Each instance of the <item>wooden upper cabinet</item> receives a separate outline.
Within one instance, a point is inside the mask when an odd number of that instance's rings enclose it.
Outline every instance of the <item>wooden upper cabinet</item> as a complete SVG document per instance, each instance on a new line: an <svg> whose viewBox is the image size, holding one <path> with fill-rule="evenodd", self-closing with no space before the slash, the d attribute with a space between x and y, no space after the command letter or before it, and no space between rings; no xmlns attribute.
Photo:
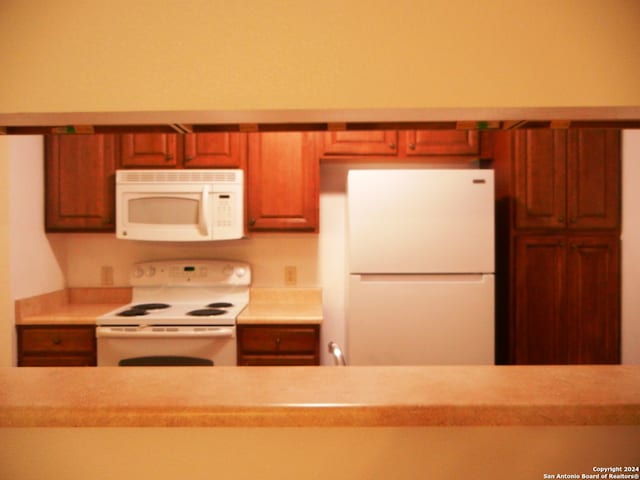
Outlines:
<svg viewBox="0 0 640 480"><path fill-rule="evenodd" d="M114 208L116 157L116 135L55 135L46 137L46 149L45 168L46 172L45 189L45 227L48 232L65 231L106 231L111 232L115 230L115 213Z"/></svg>
<svg viewBox="0 0 640 480"><path fill-rule="evenodd" d="M254 231L266 230L318 231L319 192L318 187L319 164L315 149L313 133L295 132L286 133L250 133L248 140L248 229Z"/></svg>
<svg viewBox="0 0 640 480"><path fill-rule="evenodd" d="M566 131L540 129L538 130L525 130L515 132L514 145L515 169L515 196L516 200L515 211L515 228L565 228L566 221Z"/></svg>
<svg viewBox="0 0 640 480"><path fill-rule="evenodd" d="M246 137L243 133L202 133L181 135L152 133L146 134L127 134L121 135L120 146L120 167L126 168L243 168L246 163Z"/></svg>
<svg viewBox="0 0 640 480"><path fill-rule="evenodd" d="M620 134L617 130L603 129L580 129L568 131L567 184L567 213L568 227L576 229L616 229L620 224L621 168Z"/></svg>
<svg viewBox="0 0 640 480"><path fill-rule="evenodd" d="M321 154L330 157L334 156L387 157L401 158L449 156L449 157L479 155L480 153L479 135L477 131L469 130L409 130L405 131L385 130L377 130L375 131L345 131L329 132L324 134Z"/></svg>
<svg viewBox="0 0 640 480"><path fill-rule="evenodd" d="M479 155L480 151L479 136L478 131L472 130L412 130L400 133L404 136L404 142L402 142L404 154L408 156L421 155Z"/></svg>
<svg viewBox="0 0 640 480"><path fill-rule="evenodd" d="M341 131L329 132L324 135L324 140L322 149L322 153L326 155L352 155L395 156L398 154L398 132L394 131L377 130L375 131Z"/></svg>
<svg viewBox="0 0 640 480"><path fill-rule="evenodd" d="M184 155L183 162L184 168L243 168L246 164L246 136L241 134L233 133L199 133L197 134L188 134L184 135Z"/></svg>
<svg viewBox="0 0 640 480"><path fill-rule="evenodd" d="M124 134L120 136L120 166L124 168L152 167L157 168L171 168L176 166L177 162L177 155L176 134L158 134L154 133L148 134Z"/></svg>
<svg viewBox="0 0 640 480"><path fill-rule="evenodd" d="M515 165L515 227L523 229L532 228L573 229L578 230L618 228L620 223L620 135L618 131L601 129L559 130L540 130L519 131L515 133L514 145Z"/></svg>

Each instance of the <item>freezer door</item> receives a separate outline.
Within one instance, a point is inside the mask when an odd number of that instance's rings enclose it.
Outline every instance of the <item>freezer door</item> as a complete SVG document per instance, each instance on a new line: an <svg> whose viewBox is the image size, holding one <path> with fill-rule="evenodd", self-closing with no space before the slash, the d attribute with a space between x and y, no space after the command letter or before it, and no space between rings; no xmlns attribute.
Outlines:
<svg viewBox="0 0 640 480"><path fill-rule="evenodd" d="M348 217L349 273L494 273L494 184L492 170L423 170L351 170L348 175Z"/></svg>
<svg viewBox="0 0 640 480"><path fill-rule="evenodd" d="M494 364L494 275L350 275L347 326L347 348L345 354L350 365L399 365Z"/></svg>

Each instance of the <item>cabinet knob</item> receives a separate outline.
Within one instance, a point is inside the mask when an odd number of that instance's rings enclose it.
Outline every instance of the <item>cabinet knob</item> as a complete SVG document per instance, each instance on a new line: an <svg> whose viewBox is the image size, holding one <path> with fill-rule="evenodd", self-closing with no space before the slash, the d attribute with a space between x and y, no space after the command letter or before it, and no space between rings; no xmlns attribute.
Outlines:
<svg viewBox="0 0 640 480"><path fill-rule="evenodd" d="M191 162L189 161L193 160L193 156L185 156L184 159L185 162Z"/></svg>
<svg viewBox="0 0 640 480"><path fill-rule="evenodd" d="M577 217L571 217L570 222L570 223L574 224L577 223Z"/></svg>
<svg viewBox="0 0 640 480"><path fill-rule="evenodd" d="M173 155L169 154L167 154L165 158L166 161L172 161L173 159Z"/></svg>
<svg viewBox="0 0 640 480"><path fill-rule="evenodd" d="M252 226L254 226L256 224L256 220L255 218L251 218L249 221L249 225Z"/></svg>
<svg viewBox="0 0 640 480"><path fill-rule="evenodd" d="M281 341L280 337L276 337L275 342L276 346L279 347L281 343Z"/></svg>
<svg viewBox="0 0 640 480"><path fill-rule="evenodd" d="M396 144L394 143L390 143L389 146L389 148L393 150L394 149L396 148Z"/></svg>
<svg viewBox="0 0 640 480"><path fill-rule="evenodd" d="M53 344L57 346L57 345L61 345L62 341L60 338L54 338L52 342Z"/></svg>
<svg viewBox="0 0 640 480"><path fill-rule="evenodd" d="M416 145L412 143L410 145L409 143L409 148L410 150L414 150L416 149Z"/></svg>
<svg viewBox="0 0 640 480"><path fill-rule="evenodd" d="M565 222L565 218L563 216L559 216L561 217L558 217L558 223L563 223Z"/></svg>

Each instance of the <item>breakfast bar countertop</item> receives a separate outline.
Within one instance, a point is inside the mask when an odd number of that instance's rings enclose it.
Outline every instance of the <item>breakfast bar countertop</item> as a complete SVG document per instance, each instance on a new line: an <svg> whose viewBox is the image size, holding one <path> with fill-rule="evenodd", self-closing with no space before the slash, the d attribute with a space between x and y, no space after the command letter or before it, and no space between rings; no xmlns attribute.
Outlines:
<svg viewBox="0 0 640 480"><path fill-rule="evenodd" d="M256 427L487 426L640 425L640 366L444 366L388 367L132 367L68 368L60 367L0 368L0 427Z"/></svg>

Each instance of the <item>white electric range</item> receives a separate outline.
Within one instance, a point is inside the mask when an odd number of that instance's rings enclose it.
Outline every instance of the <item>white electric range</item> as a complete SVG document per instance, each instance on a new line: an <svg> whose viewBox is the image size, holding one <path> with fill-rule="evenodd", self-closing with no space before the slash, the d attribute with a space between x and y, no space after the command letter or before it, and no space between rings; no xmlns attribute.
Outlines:
<svg viewBox="0 0 640 480"><path fill-rule="evenodd" d="M249 302L249 292L251 281L251 267L245 262L223 260L171 260L139 263L132 266L129 277L132 288L132 302L97 318L97 342L98 366L219 365L236 365L236 318Z"/></svg>

